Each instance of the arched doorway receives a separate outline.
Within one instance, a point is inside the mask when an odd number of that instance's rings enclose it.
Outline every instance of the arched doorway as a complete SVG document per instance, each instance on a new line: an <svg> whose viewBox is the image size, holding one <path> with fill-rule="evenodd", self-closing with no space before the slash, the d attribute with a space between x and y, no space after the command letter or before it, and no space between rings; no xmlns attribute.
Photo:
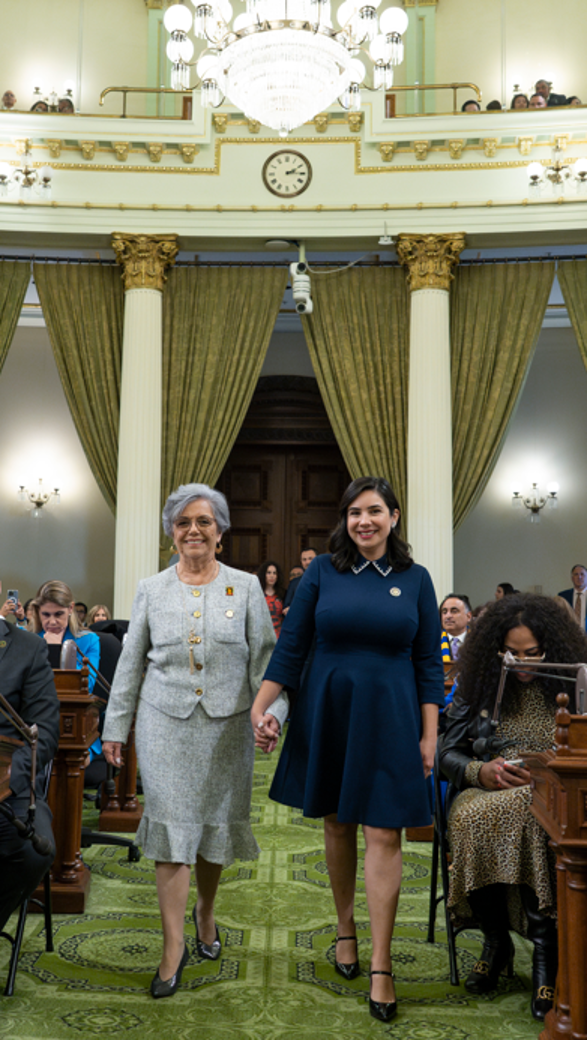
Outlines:
<svg viewBox="0 0 588 1040"><path fill-rule="evenodd" d="M336 522L338 502L350 478L330 425L316 382L313 378L294 376L269 376L260 378L242 428L217 485L227 496L231 512L231 530L224 539L223 561L229 565L254 572L265 559L274 558L288 571L298 561L302 549L310 547L320 553L326 551L328 537Z"/></svg>

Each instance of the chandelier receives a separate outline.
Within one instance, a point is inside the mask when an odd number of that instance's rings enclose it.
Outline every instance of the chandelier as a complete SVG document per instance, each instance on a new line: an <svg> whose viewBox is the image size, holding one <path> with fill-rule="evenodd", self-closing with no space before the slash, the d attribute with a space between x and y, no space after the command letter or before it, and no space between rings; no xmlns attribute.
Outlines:
<svg viewBox="0 0 588 1040"><path fill-rule="evenodd" d="M372 70L372 90L391 89L393 82L393 66L401 64L404 54L402 37L408 25L407 13L399 7L386 8L378 18L377 9L383 0L344 0L337 12L337 27L333 25L330 0L246 0L246 11L234 17L230 0L191 0L195 7L194 17L182 2L167 9L163 23L170 34L166 53L172 63L171 87L178 90L189 90L190 67L195 63L203 107L218 107L225 97L249 118L254 119L284 136L338 100L344 109L359 112L361 105L360 89L368 70L360 55L366 58ZM187 35L193 24L195 37L205 40L205 48L193 64L194 45Z"/></svg>
<svg viewBox="0 0 588 1040"><path fill-rule="evenodd" d="M6 162L0 163L0 196L6 196L8 192L20 187L20 196L23 201L30 199L33 193L48 199L51 195L51 183L53 172L50 166L44 166L38 169L29 165L27 160L31 158L30 141L27 139L23 156L24 162L20 165L15 167Z"/></svg>

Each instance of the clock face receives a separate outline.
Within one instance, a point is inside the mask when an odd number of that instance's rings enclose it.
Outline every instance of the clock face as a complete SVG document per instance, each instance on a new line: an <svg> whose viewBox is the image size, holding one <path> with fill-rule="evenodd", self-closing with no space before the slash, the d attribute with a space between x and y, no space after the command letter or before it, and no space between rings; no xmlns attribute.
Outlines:
<svg viewBox="0 0 588 1040"><path fill-rule="evenodd" d="M300 153L292 150L281 150L271 155L265 162L262 173L263 181L268 190L279 197L288 198L299 195L307 189L311 181L312 175L312 168L308 159Z"/></svg>

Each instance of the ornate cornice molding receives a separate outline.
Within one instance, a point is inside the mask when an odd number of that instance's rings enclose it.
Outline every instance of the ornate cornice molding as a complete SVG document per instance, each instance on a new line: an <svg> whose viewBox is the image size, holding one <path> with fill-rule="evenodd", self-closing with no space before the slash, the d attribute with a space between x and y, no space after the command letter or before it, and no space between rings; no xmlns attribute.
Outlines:
<svg viewBox="0 0 588 1040"><path fill-rule="evenodd" d="M415 234L399 234L396 247L399 261L408 268L408 281L410 290L433 289L449 290L450 282L453 278L452 268L459 262L459 256L465 245L465 233L419 235Z"/></svg>
<svg viewBox="0 0 588 1040"><path fill-rule="evenodd" d="M165 269L173 264L178 251L178 238L177 234L161 235L151 235L129 234L114 232L112 236L112 245L117 262L123 267L123 277L125 291L133 289L149 289L162 291L166 280Z"/></svg>

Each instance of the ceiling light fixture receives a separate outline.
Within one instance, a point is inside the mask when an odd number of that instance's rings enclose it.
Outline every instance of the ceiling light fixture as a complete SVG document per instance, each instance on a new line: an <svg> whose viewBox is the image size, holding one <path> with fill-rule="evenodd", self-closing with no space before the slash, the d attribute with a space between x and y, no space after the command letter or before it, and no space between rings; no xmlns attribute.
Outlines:
<svg viewBox="0 0 588 1040"><path fill-rule="evenodd" d="M257 120L283 136L332 105L337 99L345 110L359 111L361 107L360 89L367 72L362 56L372 69L372 90L391 89L393 82L393 66L401 64L404 54L402 37L408 25L408 17L401 7L388 7L378 18L377 9L383 0L345 0L337 12L338 28L332 25L330 0L246 0L246 11L234 17L230 0L191 0L196 9L194 16L182 2L167 9L163 22L170 35L166 51L172 64L171 87L178 90L189 89L190 66L195 63L204 107L218 107L225 97L249 118ZM205 48L193 64L194 45L187 35L193 25L195 35L205 41Z"/></svg>

